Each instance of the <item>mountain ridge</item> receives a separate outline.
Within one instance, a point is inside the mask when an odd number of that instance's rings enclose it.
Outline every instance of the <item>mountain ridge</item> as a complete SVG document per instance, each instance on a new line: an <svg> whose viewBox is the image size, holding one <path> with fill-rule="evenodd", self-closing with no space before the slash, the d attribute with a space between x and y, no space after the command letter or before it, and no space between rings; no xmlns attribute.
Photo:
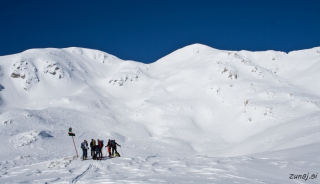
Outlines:
<svg viewBox="0 0 320 184"><path fill-rule="evenodd" d="M4 143L10 142L13 135L15 144L20 145L17 141L24 135L35 136L35 132L50 131L54 142L61 142L66 136L61 132L69 125L81 133L81 138L99 134L104 139L112 137L120 140L131 149L131 155L152 154L179 156L205 153L212 156L237 156L307 145L320 141L313 131L320 130L320 126L317 122L320 99L318 80L319 74L315 68L320 67L320 55L317 48L287 54L275 51L256 52L240 51L222 51L199 44L193 44L176 51L150 64L122 60L110 54L95 50L76 48L33 50L14 55L0 57L1 73L0 83L2 87L0 94L2 112L0 119L3 123L2 132L5 128L9 133L3 136ZM44 140L41 145L53 149ZM143 153L146 147L150 147L150 152ZM24 149L31 151L29 144ZM294 137L300 135L306 138Z"/></svg>

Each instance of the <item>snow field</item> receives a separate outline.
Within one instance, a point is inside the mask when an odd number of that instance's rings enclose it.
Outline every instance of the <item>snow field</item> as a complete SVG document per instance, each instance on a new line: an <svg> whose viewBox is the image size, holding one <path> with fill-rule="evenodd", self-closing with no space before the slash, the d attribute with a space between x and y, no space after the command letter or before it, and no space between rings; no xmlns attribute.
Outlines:
<svg viewBox="0 0 320 184"><path fill-rule="evenodd" d="M4 149L0 154L0 183L90 183L94 181L99 183L189 183L298 183L304 181L288 179L291 174L317 173L320 168L316 161L319 157L318 145L320 141L319 86L319 79L320 56L317 48L287 53L272 51L257 52L241 51L222 51L198 44L194 44L178 50L149 65L131 61L125 61L104 52L81 48L49 49L32 49L19 54L0 57L0 146ZM96 162L91 160L81 161L73 157L75 153L72 140L67 133L69 127L73 128L79 155L81 155L80 144L83 140L100 139L104 140L115 139L122 145L123 157ZM318 180L307 180L311 183Z"/></svg>
<svg viewBox="0 0 320 184"><path fill-rule="evenodd" d="M292 174L306 174L311 170L315 171L319 168L319 164L316 164L319 156L314 155L318 153L319 147L318 143L304 147L299 147L288 150L278 151L267 153L237 157L216 157L200 156L175 158L154 156L129 158L114 158L98 161L92 160L82 161L78 159L70 157L62 159L31 164L23 167L12 167L3 174L1 180L4 183L16 182L17 183L41 183L45 182L50 183L90 183L94 182L101 183L305 183L317 183L315 179L299 180L289 179ZM309 156L306 160L302 161L299 159L300 154ZM298 155L292 155L292 152L299 153ZM281 160L284 156L287 160ZM309 175L316 174L310 172Z"/></svg>

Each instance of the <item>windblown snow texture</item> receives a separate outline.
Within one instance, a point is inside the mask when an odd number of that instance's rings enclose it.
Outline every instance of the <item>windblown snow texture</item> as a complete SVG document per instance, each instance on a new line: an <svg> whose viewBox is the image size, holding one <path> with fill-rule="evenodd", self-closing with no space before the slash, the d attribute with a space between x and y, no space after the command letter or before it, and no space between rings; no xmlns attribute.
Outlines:
<svg viewBox="0 0 320 184"><path fill-rule="evenodd" d="M136 183L184 183L188 182L201 183L282 183L307 182L300 179L290 179L290 174L316 174L320 172L319 160L320 126L320 47L287 53L274 51L253 52L245 51L226 51L214 49L200 44L194 44L178 50L150 64L122 60L105 52L83 48L47 49L33 49L17 54L0 57L0 145L2 149L0 156L0 183L75 183L79 181L87 183L95 182ZM117 149L123 157L98 161L82 161L76 158L72 140L68 135L68 127L73 127L78 154L82 154L80 147L82 140L101 139L106 143L108 139L114 139L123 146ZM308 183L319 183L319 179L308 179ZM107 154L105 148L102 153Z"/></svg>

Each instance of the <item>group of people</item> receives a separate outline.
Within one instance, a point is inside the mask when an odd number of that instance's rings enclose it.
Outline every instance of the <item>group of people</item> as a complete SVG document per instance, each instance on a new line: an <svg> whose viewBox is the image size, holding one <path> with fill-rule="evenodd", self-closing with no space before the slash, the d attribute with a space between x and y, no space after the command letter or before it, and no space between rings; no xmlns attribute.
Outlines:
<svg viewBox="0 0 320 184"><path fill-rule="evenodd" d="M102 151L104 144L104 140L99 140L98 138L97 143L93 138L90 143L91 155L92 158L95 159L100 159L103 157L103 153ZM115 140L110 140L109 138L108 143L105 147L106 147L109 155L109 157L120 157L120 155L117 151L117 145L121 147ZM83 143L81 143L81 148L83 152L83 157L82 155L83 160L87 159L87 151L89 150L89 146L87 141L85 139Z"/></svg>

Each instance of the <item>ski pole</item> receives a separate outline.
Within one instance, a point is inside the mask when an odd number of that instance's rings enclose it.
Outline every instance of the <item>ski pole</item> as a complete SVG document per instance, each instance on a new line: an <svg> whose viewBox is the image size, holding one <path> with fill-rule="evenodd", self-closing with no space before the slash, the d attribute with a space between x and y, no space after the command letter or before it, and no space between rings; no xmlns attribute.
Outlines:
<svg viewBox="0 0 320 184"><path fill-rule="evenodd" d="M123 158L123 154L121 146L120 147L122 156Z"/></svg>

